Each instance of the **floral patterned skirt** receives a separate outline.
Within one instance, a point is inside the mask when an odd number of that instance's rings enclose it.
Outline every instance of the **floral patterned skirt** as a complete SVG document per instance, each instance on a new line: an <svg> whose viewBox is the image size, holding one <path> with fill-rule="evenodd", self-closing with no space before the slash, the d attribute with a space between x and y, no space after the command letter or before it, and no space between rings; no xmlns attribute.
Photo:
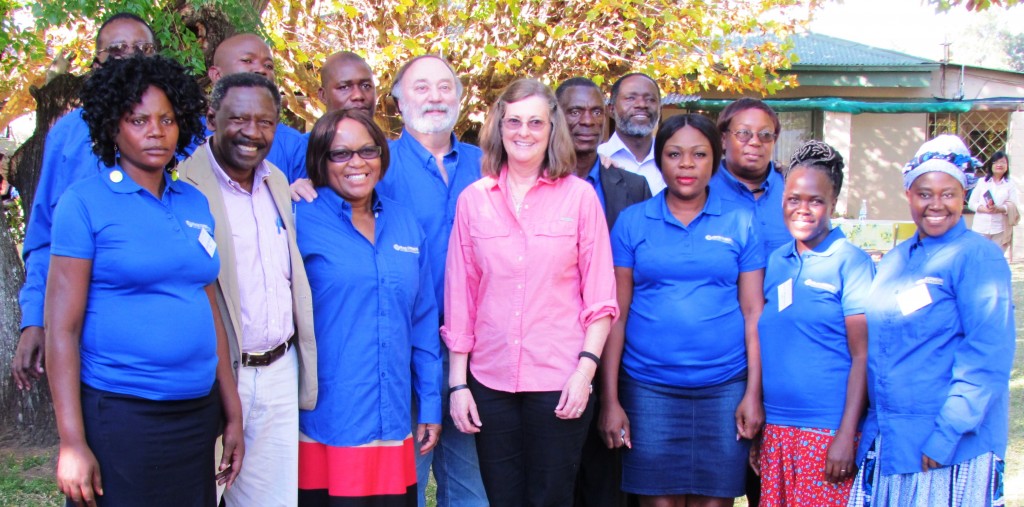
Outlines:
<svg viewBox="0 0 1024 507"><path fill-rule="evenodd" d="M760 457L761 479L761 507L786 506L846 506L853 483L853 476L839 484L826 481L825 472L828 449L834 438L835 431L828 429L804 428L768 424L764 427Z"/></svg>

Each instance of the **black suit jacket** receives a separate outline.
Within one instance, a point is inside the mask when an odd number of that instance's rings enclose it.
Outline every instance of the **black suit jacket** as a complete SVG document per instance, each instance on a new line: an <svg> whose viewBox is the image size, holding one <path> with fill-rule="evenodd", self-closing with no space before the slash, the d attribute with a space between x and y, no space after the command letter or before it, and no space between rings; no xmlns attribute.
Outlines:
<svg viewBox="0 0 1024 507"><path fill-rule="evenodd" d="M604 194L606 219L610 231L621 211L631 205L649 199L652 195L648 183L644 177L613 166L608 167L602 167L600 172L601 186Z"/></svg>

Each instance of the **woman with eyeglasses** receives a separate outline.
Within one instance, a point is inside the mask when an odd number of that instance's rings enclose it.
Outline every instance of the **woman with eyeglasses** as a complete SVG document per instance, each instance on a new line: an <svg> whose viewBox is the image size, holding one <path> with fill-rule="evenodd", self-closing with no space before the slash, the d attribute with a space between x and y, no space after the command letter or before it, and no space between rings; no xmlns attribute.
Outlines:
<svg viewBox="0 0 1024 507"><path fill-rule="evenodd" d="M750 98L742 98L728 105L719 115L717 126L720 132L724 152L720 168L710 182L711 189L718 191L720 195L753 212L766 257L778 247L792 240L782 217L782 198L784 181L780 171L773 161L775 143L781 131L781 125L776 112L761 100Z"/></svg>
<svg viewBox="0 0 1024 507"><path fill-rule="evenodd" d="M624 447L622 490L639 496L641 506L730 506L744 492L745 472L750 442L763 424L757 321L763 305L762 289L764 257L751 212L734 208L707 184L717 170L721 154L720 136L712 121L696 113L672 116L661 125L654 140L655 160L668 187L657 196L623 211L611 233L619 305L625 316L613 325L605 352L607 364L602 369L602 402L601 425L608 447Z"/></svg>
<svg viewBox="0 0 1024 507"><path fill-rule="evenodd" d="M450 350L449 394L452 419L461 432L475 434L482 478L491 507L571 506L576 472L592 411L591 385L611 323L618 316L610 244L601 204L590 185L575 176L575 152L564 115L549 87L533 79L521 79L506 88L488 113L482 132L482 179L465 189L459 199L449 249L445 282L445 325L441 332Z"/></svg>
<svg viewBox="0 0 1024 507"><path fill-rule="evenodd" d="M441 420L441 362L437 312L425 235L412 213L373 190L389 166L387 137L364 110L335 110L318 119L310 135L305 168L320 197L311 202L299 201L296 211L297 241L311 285L318 354L318 406L300 412L299 506L365 505L407 507L416 505L415 452L427 453L437 442ZM418 414L411 414L411 392L419 399ZM410 433L409 420L418 420L416 435Z"/></svg>

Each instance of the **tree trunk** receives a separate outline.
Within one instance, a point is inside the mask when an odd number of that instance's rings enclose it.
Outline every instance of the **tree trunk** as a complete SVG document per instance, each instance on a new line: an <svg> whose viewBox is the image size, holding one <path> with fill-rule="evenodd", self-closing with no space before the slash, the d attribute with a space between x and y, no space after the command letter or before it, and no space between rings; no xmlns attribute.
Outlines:
<svg viewBox="0 0 1024 507"><path fill-rule="evenodd" d="M18 294L24 281L24 267L17 247L6 226L7 221L0 206L0 268L2 275L0 282L0 381L0 433L9 433L16 441L36 445L52 445L58 441L48 384L45 377L34 384L29 392L18 391L9 370L20 335L21 312L18 302ZM26 224L29 220L31 207L40 173L44 140L51 126L76 104L78 89L84 79L80 76L64 74L58 76L42 87L30 91L37 102L36 132L11 156L11 181L20 191Z"/></svg>

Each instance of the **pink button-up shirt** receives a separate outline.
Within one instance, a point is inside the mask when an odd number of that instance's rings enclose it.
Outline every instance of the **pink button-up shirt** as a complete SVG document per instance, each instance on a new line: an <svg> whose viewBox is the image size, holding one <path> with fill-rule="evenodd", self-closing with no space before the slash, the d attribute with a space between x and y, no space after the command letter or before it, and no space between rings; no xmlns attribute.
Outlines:
<svg viewBox="0 0 1024 507"><path fill-rule="evenodd" d="M505 170L499 178L485 177L464 190L458 200L454 227L451 235L445 277L445 325L441 332L451 351L470 354L470 370L476 379L490 388L507 392L560 391L569 375L575 370L588 325L605 316L618 317L610 239L601 205L591 185L572 175L554 181L542 176L525 197L518 219L508 196Z"/></svg>
<svg viewBox="0 0 1024 507"><path fill-rule="evenodd" d="M251 193L246 191L226 174L217 162L212 152L208 153L212 171L217 177L232 234L241 312L241 346L244 353L256 353L270 350L287 341L294 333L294 326L291 287L291 266L288 239L266 180L270 173L270 168L265 161L256 168ZM205 149L210 150L211 143L207 141Z"/></svg>

